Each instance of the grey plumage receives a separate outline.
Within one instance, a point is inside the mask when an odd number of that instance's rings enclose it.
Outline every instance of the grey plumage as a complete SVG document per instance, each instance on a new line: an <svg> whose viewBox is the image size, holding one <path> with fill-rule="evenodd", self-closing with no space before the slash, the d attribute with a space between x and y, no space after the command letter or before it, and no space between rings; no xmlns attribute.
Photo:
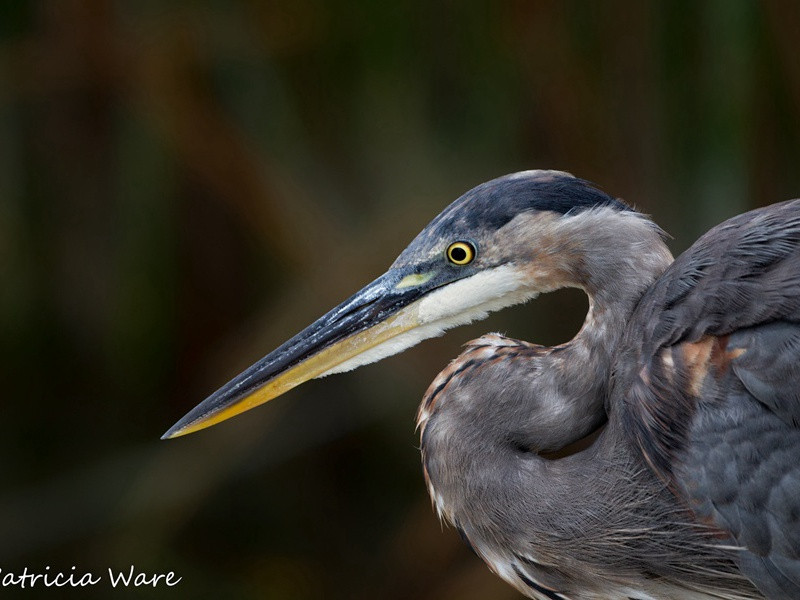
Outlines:
<svg viewBox="0 0 800 600"><path fill-rule="evenodd" d="M637 251L665 257L659 237L604 208L601 219L613 230L617 248L606 253L598 226L583 213L558 217L577 221L569 235L574 248L590 248L590 257L575 249L567 261L581 266L571 284L586 288L594 304L586 326L573 341L553 350L495 336L475 340L428 391L420 411L423 459L431 493L441 513L458 527L491 567L526 594L543 598L685 597L754 598L761 596L738 569L771 598L800 598L800 402L798 398L800 333L794 323L800 318L800 203L794 201L740 216L712 230L668 268L655 257L650 271L632 262ZM610 420L591 448L554 461L541 456L589 433L605 415ZM703 339L709 351L690 363L682 355ZM596 410L601 397L607 411Z"/></svg>
<svg viewBox="0 0 800 600"><path fill-rule="evenodd" d="M418 413L424 473L437 512L454 525L494 571L529 597L548 600L797 599L800 587L800 201L790 201L740 215L712 229L674 262L655 223L588 183L557 171L526 171L486 182L452 203L413 240L387 272L226 385L180 420L164 437L190 433L266 401L312 377L351 369L403 350L445 330L560 287L579 287L589 295L590 309L580 333L569 342L551 349L493 334L475 340L436 377L424 397ZM459 261L448 253L453 243L460 244Z"/></svg>
<svg viewBox="0 0 800 600"><path fill-rule="evenodd" d="M584 213L557 217L570 240L569 254L557 243L558 262L580 265L566 284L585 287L593 303L586 325L573 341L551 350L495 335L476 340L433 383L421 405L422 453L431 493L441 514L456 525L492 568L526 594L543 598L757 598L759 594L737 569L738 554L714 527L702 524L645 461L625 425L624 398L614 398L618 390L627 390L631 383L619 380L626 373L618 372L612 393L610 375L619 356L630 355L641 340L636 331L656 323L629 321L641 293L659 277L671 278L670 258L657 229L641 217L603 208ZM594 430L608 418L608 422L589 448L553 461L545 454L571 444Z"/></svg>

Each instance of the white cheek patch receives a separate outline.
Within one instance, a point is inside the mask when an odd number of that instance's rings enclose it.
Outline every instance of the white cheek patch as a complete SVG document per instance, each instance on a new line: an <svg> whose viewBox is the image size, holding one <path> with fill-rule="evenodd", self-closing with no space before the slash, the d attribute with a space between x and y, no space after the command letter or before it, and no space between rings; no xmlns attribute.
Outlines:
<svg viewBox="0 0 800 600"><path fill-rule="evenodd" d="M404 332L339 364L318 376L322 377L335 373L345 372L401 352L426 339L442 335L448 329L486 318L489 313L524 302L535 297L538 292L525 286L525 277L515 266L509 264L486 270L433 291L400 311L400 318L407 317L420 324L416 327Z"/></svg>
<svg viewBox="0 0 800 600"><path fill-rule="evenodd" d="M485 318L489 312L523 302L536 295L535 291L525 288L525 277L514 265L507 264L502 266L479 272L472 276L442 287L427 294L418 301L420 322L426 323L442 320L452 322L452 326L469 323L474 320Z"/></svg>

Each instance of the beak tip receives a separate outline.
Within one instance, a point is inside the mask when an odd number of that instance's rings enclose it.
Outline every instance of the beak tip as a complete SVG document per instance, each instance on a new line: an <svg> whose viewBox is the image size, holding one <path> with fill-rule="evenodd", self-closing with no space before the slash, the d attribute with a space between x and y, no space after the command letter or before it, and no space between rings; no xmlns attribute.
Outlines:
<svg viewBox="0 0 800 600"><path fill-rule="evenodd" d="M167 440L175 438L181 435L180 429L176 427L177 425L172 427L163 434L160 438L160 440Z"/></svg>
<svg viewBox="0 0 800 600"><path fill-rule="evenodd" d="M160 438L160 440L168 440L184 436L198 429L202 429L204 427L192 427L193 421L188 419L189 415L181 419L166 431Z"/></svg>
<svg viewBox="0 0 800 600"><path fill-rule="evenodd" d="M209 427L221 421L226 419L236 413L230 414L230 411L222 410L213 411L207 408L207 401L197 406L178 421L161 436L160 440L167 440L185 436Z"/></svg>

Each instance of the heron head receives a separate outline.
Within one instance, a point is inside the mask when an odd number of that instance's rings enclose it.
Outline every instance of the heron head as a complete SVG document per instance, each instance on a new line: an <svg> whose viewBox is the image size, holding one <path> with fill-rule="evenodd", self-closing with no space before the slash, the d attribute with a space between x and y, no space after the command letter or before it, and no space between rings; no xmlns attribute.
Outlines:
<svg viewBox="0 0 800 600"><path fill-rule="evenodd" d="M527 171L508 175L477 186L451 204L425 228L398 257L388 271L219 389L186 415L163 436L168 439L205 428L265 402L310 379L350 370L400 352L428 338L439 336L449 328L487 317L488 313L529 300L541 292L568 285L577 278L570 271L581 263L569 259L570 253L579 252L570 236L558 234L564 222L590 209L605 207L615 211L630 211L628 207L584 181L559 171Z"/></svg>

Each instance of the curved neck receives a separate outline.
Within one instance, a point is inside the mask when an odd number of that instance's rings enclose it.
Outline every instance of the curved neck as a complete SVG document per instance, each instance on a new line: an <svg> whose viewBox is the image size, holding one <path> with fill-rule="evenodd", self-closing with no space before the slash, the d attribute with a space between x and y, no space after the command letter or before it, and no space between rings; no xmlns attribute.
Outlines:
<svg viewBox="0 0 800 600"><path fill-rule="evenodd" d="M585 290L590 300L590 307L584 326L577 337L594 336L598 341L608 337L618 339L641 296L674 260L663 240L664 232L643 215L633 212L619 212L606 209L586 212L565 221L560 233L573 245L574 253L567 257L563 266L571 276L570 284Z"/></svg>
<svg viewBox="0 0 800 600"><path fill-rule="evenodd" d="M534 283L555 281L558 285L538 284L545 291L551 287L577 287L584 290L589 298L589 309L582 328L572 340L536 357L535 361L541 373L552 373L552 381L543 380L539 388L555 398L550 408L562 422L571 423L571 428L561 431L562 439L552 441L562 447L588 435L606 418L604 404L612 363L621 337L636 305L645 291L674 260L663 240L663 232L651 221L639 213L604 208L564 217L547 226L553 234L534 250L534 259L549 266L550 272L538 270L530 274ZM518 373L526 370L521 364Z"/></svg>
<svg viewBox="0 0 800 600"><path fill-rule="evenodd" d="M674 259L663 241L664 232L645 216L634 211L620 211L605 206L573 215L542 217L521 214L516 229L528 239L537 240L528 249L526 259L529 284L542 293L564 287L576 287L584 290L590 298L590 310L580 336L593 327L601 330L608 325L617 325L613 331L620 331L642 294L663 272Z"/></svg>
<svg viewBox="0 0 800 600"><path fill-rule="evenodd" d="M589 310L583 327L574 339L560 347L574 353L570 361L563 361L564 368L581 370L586 363L607 368L611 356L639 298L674 259L663 241L664 232L645 216L634 211L623 211L610 207L598 207L572 215L521 213L507 225L507 244L524 249L520 263L528 288L536 292L546 292L565 287L576 287L584 290L589 297Z"/></svg>

